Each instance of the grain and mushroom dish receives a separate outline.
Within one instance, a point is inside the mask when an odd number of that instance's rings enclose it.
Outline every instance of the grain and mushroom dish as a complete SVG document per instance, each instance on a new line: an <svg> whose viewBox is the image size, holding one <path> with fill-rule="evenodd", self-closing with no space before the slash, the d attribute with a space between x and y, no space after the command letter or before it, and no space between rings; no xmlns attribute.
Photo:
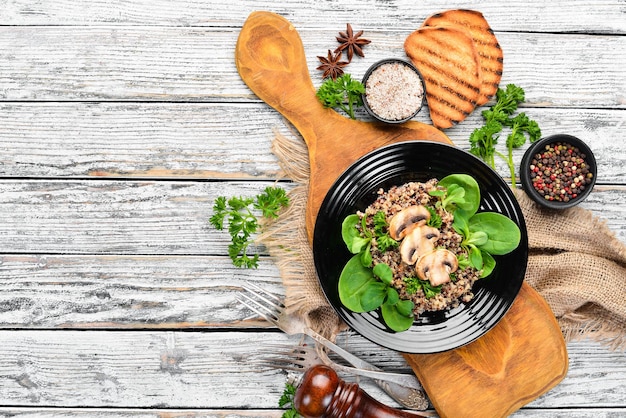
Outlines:
<svg viewBox="0 0 626 418"><path fill-rule="evenodd" d="M372 239L371 250L373 264L384 263L391 267L393 274L392 286L398 290L400 298L414 301L414 313L419 314L425 311L436 311L457 306L460 301L469 302L473 296L471 288L480 275L480 271L469 265L462 269L458 268L457 257L468 258L467 251L460 246L463 238L453 227L453 215L437 205L438 199L428 193L436 188L437 180L431 180L425 183L413 182L393 187L387 191L380 190L377 200L358 216L366 216L366 225L370 228L374 228L373 218L380 211L385 214L388 224L388 235L399 244L397 251L389 251L384 247L382 252L376 239Z"/></svg>
<svg viewBox="0 0 626 418"><path fill-rule="evenodd" d="M363 210L347 216L342 225L342 237L353 256L343 269L339 282L339 298L347 308L356 312L365 312L380 308L385 323L394 331L402 331L410 327L415 317L425 312L446 310L471 301L474 295L472 289L476 281L491 274L496 262L493 256L505 254L519 246L520 232L516 224L504 215L492 212L478 212L480 201L480 188L472 177L464 174L454 174L439 180L434 178L424 182L411 182L379 190L375 201Z"/></svg>

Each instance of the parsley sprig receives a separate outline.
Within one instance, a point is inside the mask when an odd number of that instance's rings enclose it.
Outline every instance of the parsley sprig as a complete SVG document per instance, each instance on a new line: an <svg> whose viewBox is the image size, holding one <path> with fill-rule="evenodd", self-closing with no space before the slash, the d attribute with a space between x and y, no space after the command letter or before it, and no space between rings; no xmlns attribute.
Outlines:
<svg viewBox="0 0 626 418"><path fill-rule="evenodd" d="M296 409L294 403L294 398L296 390L295 386L287 382L285 386L285 389L278 402L280 408L287 409L282 415L281 418L297 418L301 416Z"/></svg>
<svg viewBox="0 0 626 418"><path fill-rule="evenodd" d="M254 210L260 211L263 217L270 219L277 218L281 208L285 207L289 204L289 200L284 189L276 187L267 187L263 192L254 198L246 197L235 197L227 198L223 195L217 198L213 207L213 214L208 221L218 230L224 229L225 224L228 223L228 230L232 241L228 248L228 254L236 267L258 268L259 254L249 254L249 247L252 242L251 236L256 233L259 228L259 220Z"/></svg>
<svg viewBox="0 0 626 418"><path fill-rule="evenodd" d="M512 118L507 120L506 124L511 128L511 132L507 137L506 144L508 152L506 160L510 170L512 185L515 188L515 167L513 163L513 149L523 146L526 141L526 137L525 134L527 134L531 143L537 141L541 136L541 131L536 121L529 119L527 115L523 112Z"/></svg>
<svg viewBox="0 0 626 418"><path fill-rule="evenodd" d="M374 230L374 235L375 235L378 248L381 252L385 252L391 249L398 247L399 243L390 237L388 231L388 224L386 220L386 216L383 211L379 211L373 216Z"/></svg>
<svg viewBox="0 0 626 418"><path fill-rule="evenodd" d="M334 108L339 108L348 114L351 119L356 119L354 111L355 107L363 105L362 96L365 91L365 87L360 81L352 79L350 74L346 73L334 80L332 78L326 79L317 91L316 95L325 107Z"/></svg>
<svg viewBox="0 0 626 418"><path fill-rule="evenodd" d="M404 280L406 288L406 292L410 295L415 294L421 288L424 294L427 299L434 297L442 291L442 285L436 286L432 286L428 280L421 280L416 277L405 277Z"/></svg>
<svg viewBox="0 0 626 418"><path fill-rule="evenodd" d="M515 167L513 163L513 149L523 146L526 141L526 135L532 143L541 137L541 131L536 121L532 120L523 112L513 117L513 113L517 110L519 104L525 100L525 93L523 89L513 84L508 84L505 89L498 89L496 96L497 101L491 108L482 112L485 123L482 127L475 129L470 136L470 152L487 162L491 167L495 169L495 155L500 157L508 164L512 185L515 188ZM503 154L496 149L500 133L504 126L508 127L512 130L506 138L507 155Z"/></svg>

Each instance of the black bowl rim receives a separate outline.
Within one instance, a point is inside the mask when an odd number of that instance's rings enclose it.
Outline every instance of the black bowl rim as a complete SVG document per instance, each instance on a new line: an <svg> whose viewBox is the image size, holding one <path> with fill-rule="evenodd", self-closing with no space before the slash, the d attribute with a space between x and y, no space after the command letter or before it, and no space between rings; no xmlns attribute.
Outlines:
<svg viewBox="0 0 626 418"><path fill-rule="evenodd" d="M554 134L542 138L531 145L526 151L522 159L520 166L520 179L524 190L529 197L541 206L551 209L566 209L577 205L588 197L596 183L597 175L597 163L594 155L588 144L579 138L569 134ZM591 183L576 198L566 202L548 201L533 188L529 172L529 168L532 157L539 149L556 142L564 142L575 146L582 150L586 156L586 161L589 165L590 171L593 175Z"/></svg>
<svg viewBox="0 0 626 418"><path fill-rule="evenodd" d="M510 308L523 283L528 261L528 239L525 220L520 206L510 186L490 167L477 157L466 151L452 145L429 141L405 141L391 144L373 150L357 160L339 176L325 197L316 221L313 246L314 261L319 283L328 302L342 319L359 334L379 345L402 352L423 354L447 351L468 344L481 336L498 323ZM407 146L422 147L421 152L429 152L429 147L436 147L442 150L448 148L463 154L489 172L494 185L499 185L500 195L510 206L513 218L517 221L522 233L522 239L518 248L512 253L503 257L521 257L520 270L508 278L513 281L506 290L498 286L504 299L493 302L498 296L490 290L493 286L486 282L478 287L482 295L468 305L455 312L451 312L452 325L448 325L444 322L431 323L418 330L419 335L413 334L413 329L402 333L391 333L381 336L379 330L370 328L362 322L377 321L370 313L355 314L333 303L334 293L331 289L332 296L327 292L328 282L319 274L327 271L326 263L321 261L316 254L327 246L328 233L320 231L329 216L334 219L337 215L334 209L327 213L324 208L337 192L334 188L348 180L352 170L370 168L368 164L373 155L386 154L394 150L401 150ZM474 315L478 311L485 315L493 315L487 324L480 319L481 328L472 331L468 335L468 329L458 330L458 319L470 317L468 323L476 319ZM441 332L449 333L444 328L456 330L457 334L446 336L448 340L444 343L436 338L442 338ZM425 336L427 341L422 340Z"/></svg>
<svg viewBox="0 0 626 418"><path fill-rule="evenodd" d="M384 64L393 63L400 63L405 65L417 73L422 85L423 91L424 92L420 106L413 114L403 119L395 120L391 120L383 118L374 112L370 107L365 92L361 95L364 107L368 114L379 121L391 124L397 124L406 122L414 118L421 110L423 108L426 101L426 88L423 76L417 67L412 63L406 60L399 58L387 58L378 61L371 65L365 73L362 79L362 83L365 88L366 82L373 71Z"/></svg>

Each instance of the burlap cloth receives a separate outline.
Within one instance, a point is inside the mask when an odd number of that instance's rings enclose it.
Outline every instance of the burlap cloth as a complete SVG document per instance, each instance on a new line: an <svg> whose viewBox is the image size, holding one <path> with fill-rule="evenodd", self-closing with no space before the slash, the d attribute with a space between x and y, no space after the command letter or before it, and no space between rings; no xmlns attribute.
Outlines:
<svg viewBox="0 0 626 418"><path fill-rule="evenodd" d="M539 207L520 190L515 190L527 224L530 253L525 281L547 301L559 324L566 340L589 338L600 341L612 349L626 349L626 245L615 237L614 233L588 210L576 207L561 211L551 211ZM278 158L284 175L296 183L296 187L289 192L291 204L277 220L265 225L259 241L266 246L278 265L285 289L285 303L289 312L302 317L316 330L332 340L345 326L328 303L319 286L305 227L305 211L309 173L308 151L301 137L293 130L291 135L283 135L277 132L271 149ZM294 235L294 224L298 231Z"/></svg>

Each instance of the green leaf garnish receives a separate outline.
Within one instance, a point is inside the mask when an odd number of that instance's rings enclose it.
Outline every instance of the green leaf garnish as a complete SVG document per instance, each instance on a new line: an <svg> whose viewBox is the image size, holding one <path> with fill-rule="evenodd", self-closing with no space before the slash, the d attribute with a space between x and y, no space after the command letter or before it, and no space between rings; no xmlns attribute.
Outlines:
<svg viewBox="0 0 626 418"><path fill-rule="evenodd" d="M525 94L523 89L513 84L508 84L505 89L499 88L496 94L496 103L489 109L481 112L486 125L474 130L470 136L470 152L480 157L493 168L495 168L494 156L498 155L507 163L510 172L512 187L515 187L515 167L513 163L512 150L524 145L527 135L530 142L534 142L541 137L541 131L536 121L529 119L525 113L521 113L514 117L510 117L517 109L519 104L525 100ZM507 153L506 155L496 150L496 145L504 125L510 127L511 131L506 140Z"/></svg>
<svg viewBox="0 0 626 418"><path fill-rule="evenodd" d="M363 106L362 95L365 91L365 87L360 81L351 79L350 74L345 73L333 81L333 78L326 79L317 91L316 96L322 103L324 107L333 108L339 108L348 114L351 119L355 119L354 107Z"/></svg>
<svg viewBox="0 0 626 418"><path fill-rule="evenodd" d="M289 200L284 189L273 187L267 187L263 192L254 198L246 197L232 197L228 199L224 196L219 196L214 203L212 215L209 219L209 223L218 230L223 230L228 222L228 231L231 237L231 242L228 248L228 253L234 265L238 267L253 268L258 268L259 254L248 254L248 248L252 242L251 238L259 228L259 219L252 209L260 210L262 218L277 218L280 210L289 204Z"/></svg>

